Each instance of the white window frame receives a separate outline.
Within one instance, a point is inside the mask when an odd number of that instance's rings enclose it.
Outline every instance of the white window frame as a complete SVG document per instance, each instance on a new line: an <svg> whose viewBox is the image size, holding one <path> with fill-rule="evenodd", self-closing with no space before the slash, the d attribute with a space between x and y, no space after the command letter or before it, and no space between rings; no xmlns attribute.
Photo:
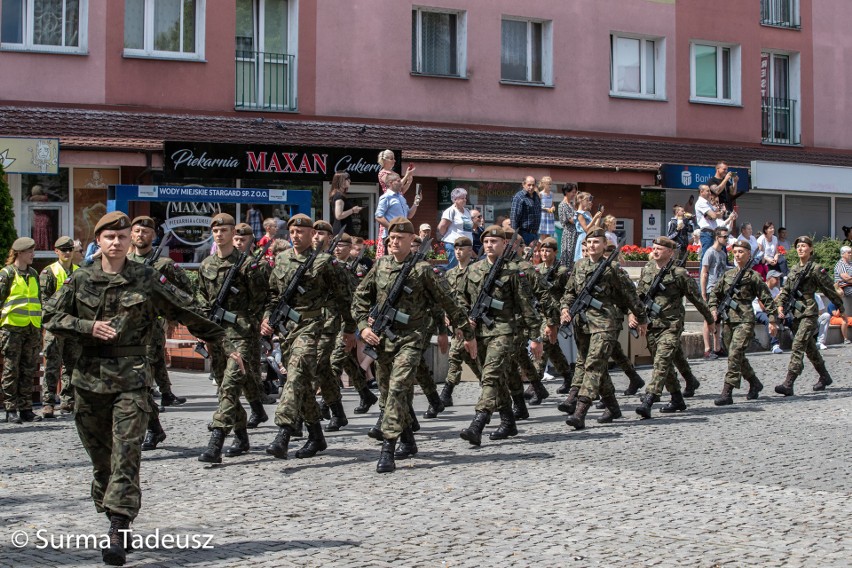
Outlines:
<svg viewBox="0 0 852 568"><path fill-rule="evenodd" d="M770 57L770 64L767 76L768 87L767 88L767 94L772 96L771 88L774 78L774 69L772 63L772 57L780 55L788 57L788 85L789 99L793 100L797 102L793 116L794 125L794 129L799 141L798 143L784 144L784 146L795 145L801 145L802 131L802 101L801 78L801 53L774 49L761 49L761 54L768 54Z"/></svg>
<svg viewBox="0 0 852 568"><path fill-rule="evenodd" d="M666 49L666 41L664 37L650 36L619 32L610 32L610 66L611 70L610 83L610 97L629 98L649 100L666 100L666 71L665 67L666 61L665 53ZM640 92L618 91L617 86L617 73L616 68L617 42L618 38L640 40L639 50L640 60ZM654 58L654 93L649 93L645 69L645 58L647 41L655 41Z"/></svg>
<svg viewBox="0 0 852 568"><path fill-rule="evenodd" d="M433 77L456 78L467 79L467 12L462 10L456 10L418 6L414 5L411 10L417 13L416 30L416 62L415 69L410 70L412 75ZM422 13L451 14L457 16L457 41L456 52L458 73L453 75L434 74L422 71L423 66L422 57Z"/></svg>
<svg viewBox="0 0 852 568"><path fill-rule="evenodd" d="M552 37L552 20L546 20L503 15L501 19L501 54L502 52L502 21L506 20L523 22L527 23L527 49L526 58L527 78L523 81L503 78L501 68L501 83L540 86L553 86L553 60ZM542 24L541 49L541 74L542 78L541 82L532 80L532 24Z"/></svg>
<svg viewBox="0 0 852 568"><path fill-rule="evenodd" d="M153 33L155 12L154 7L155 0L144 0L143 49L123 48L124 57L196 61L204 61L206 28L206 0L196 0L196 16L195 53L189 53L155 50ZM183 41L183 34L181 33L181 41Z"/></svg>
<svg viewBox="0 0 852 568"><path fill-rule="evenodd" d="M691 40L690 45L690 102L731 106L742 106L742 77L741 46L736 44L699 40ZM723 93L722 68L722 57L718 55L721 48L730 48L730 81L731 99L725 99L722 95L715 98L696 96L696 78L695 49L696 45L717 48L716 73L717 93Z"/></svg>
<svg viewBox="0 0 852 568"><path fill-rule="evenodd" d="M79 28L78 32L79 46L57 46L37 44L33 44L34 32L34 22L35 0L22 0L25 2L22 26L23 32L23 43L12 43L6 42L0 43L0 51L19 51L86 55L88 51L87 36L88 24L88 0L79 0ZM65 11L65 4L63 0L63 19ZM65 32L63 24L63 37Z"/></svg>

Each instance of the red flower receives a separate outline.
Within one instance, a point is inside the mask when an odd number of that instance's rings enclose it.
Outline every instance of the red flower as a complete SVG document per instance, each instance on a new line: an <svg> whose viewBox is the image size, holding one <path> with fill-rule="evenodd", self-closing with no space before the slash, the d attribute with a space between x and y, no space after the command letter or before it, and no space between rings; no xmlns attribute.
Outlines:
<svg viewBox="0 0 852 568"><path fill-rule="evenodd" d="M787 253L786 249L783 246L779 245L777 249L779 255L786 255Z"/></svg>

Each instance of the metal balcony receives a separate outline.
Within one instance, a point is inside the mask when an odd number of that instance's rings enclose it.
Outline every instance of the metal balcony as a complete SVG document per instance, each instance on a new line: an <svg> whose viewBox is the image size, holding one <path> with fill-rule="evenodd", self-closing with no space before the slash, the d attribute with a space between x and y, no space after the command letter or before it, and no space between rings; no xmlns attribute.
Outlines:
<svg viewBox="0 0 852 568"><path fill-rule="evenodd" d="M761 25L793 29L801 29L801 24L798 0L761 0Z"/></svg>
<svg viewBox="0 0 852 568"><path fill-rule="evenodd" d="M297 111L294 75L294 66L295 56L286 54L241 50L237 49L236 53L235 70L235 109L244 110Z"/></svg>
<svg viewBox="0 0 852 568"><path fill-rule="evenodd" d="M797 100L765 97L762 100L762 142L773 144L796 145L800 144L800 136L796 129L796 108Z"/></svg>

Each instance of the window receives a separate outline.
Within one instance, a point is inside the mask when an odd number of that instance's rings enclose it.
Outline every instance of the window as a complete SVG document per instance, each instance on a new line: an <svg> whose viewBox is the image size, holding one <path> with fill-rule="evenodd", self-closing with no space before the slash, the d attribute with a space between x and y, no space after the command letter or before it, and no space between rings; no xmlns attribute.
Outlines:
<svg viewBox="0 0 852 568"><path fill-rule="evenodd" d="M740 104L741 97L740 90L740 47L735 45L719 45L699 43L691 43L691 101L724 104Z"/></svg>
<svg viewBox="0 0 852 568"><path fill-rule="evenodd" d="M761 24L767 26L799 29L801 25L798 0L761 0Z"/></svg>
<svg viewBox="0 0 852 568"><path fill-rule="evenodd" d="M466 66L466 18L464 12L450 12L416 7L412 12L412 73L428 75L464 77Z"/></svg>
<svg viewBox="0 0 852 568"><path fill-rule="evenodd" d="M0 16L0 45L3 49L68 53L86 53L86 44L87 0L3 0Z"/></svg>
<svg viewBox="0 0 852 568"><path fill-rule="evenodd" d="M665 38L651 38L611 34L611 95L641 98L665 99L665 65L664 61L665 47Z"/></svg>
<svg viewBox="0 0 852 568"><path fill-rule="evenodd" d="M202 60L204 55L204 24L205 0L125 0L124 52L125 56Z"/></svg>
<svg viewBox="0 0 852 568"><path fill-rule="evenodd" d="M551 22L504 18L502 24L501 79L508 82L520 82L551 85L552 81L552 46Z"/></svg>
<svg viewBox="0 0 852 568"><path fill-rule="evenodd" d="M799 54L763 52L761 56L760 74L761 84L762 118L762 139L763 143L796 145L800 143L800 121L798 99L801 93L799 87Z"/></svg>

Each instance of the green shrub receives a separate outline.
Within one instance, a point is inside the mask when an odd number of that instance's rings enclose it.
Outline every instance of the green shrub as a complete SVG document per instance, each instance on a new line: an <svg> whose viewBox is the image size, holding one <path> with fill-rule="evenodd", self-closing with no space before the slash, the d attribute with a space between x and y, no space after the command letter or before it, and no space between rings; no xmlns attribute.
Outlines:
<svg viewBox="0 0 852 568"><path fill-rule="evenodd" d="M9 250L17 235L14 224L14 219L15 215L13 202L2 166L0 164L0 265L4 262L7 256Z"/></svg>
<svg viewBox="0 0 852 568"><path fill-rule="evenodd" d="M840 259L840 249L843 243L838 239L825 238L814 243L814 258L817 263L832 272L834 267ZM788 264L792 266L796 262L798 262L794 249L792 258L788 252Z"/></svg>

